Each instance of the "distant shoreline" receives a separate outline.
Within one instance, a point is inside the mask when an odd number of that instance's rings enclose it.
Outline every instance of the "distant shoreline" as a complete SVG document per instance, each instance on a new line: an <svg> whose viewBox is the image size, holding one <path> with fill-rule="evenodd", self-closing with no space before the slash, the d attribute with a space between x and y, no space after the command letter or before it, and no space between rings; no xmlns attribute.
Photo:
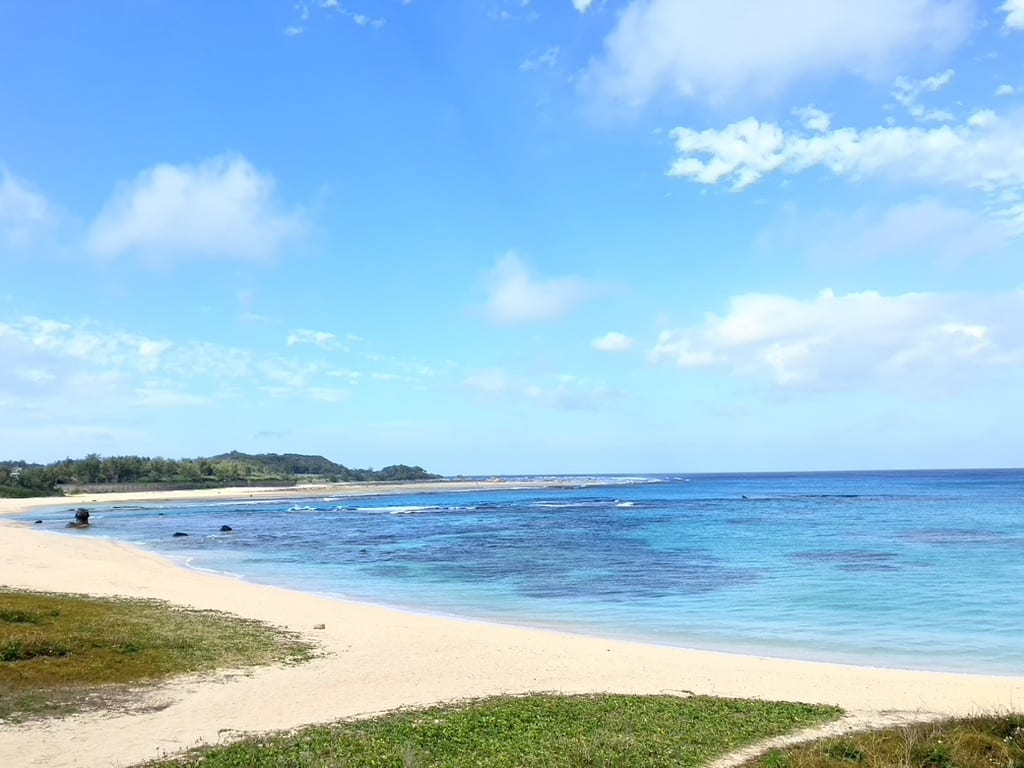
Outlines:
<svg viewBox="0 0 1024 768"><path fill-rule="evenodd" d="M451 492L504 489L511 490L547 489L565 487L566 480L508 480L497 478L491 480L456 480L377 482L321 483L284 487L276 486L243 486L175 491L138 491L71 494L73 495L18 498L0 498L0 516L16 515L38 508L67 506L71 508L96 504L100 505L127 502L150 503L179 501L196 502L216 500L318 498L333 496L352 497L441 492Z"/></svg>

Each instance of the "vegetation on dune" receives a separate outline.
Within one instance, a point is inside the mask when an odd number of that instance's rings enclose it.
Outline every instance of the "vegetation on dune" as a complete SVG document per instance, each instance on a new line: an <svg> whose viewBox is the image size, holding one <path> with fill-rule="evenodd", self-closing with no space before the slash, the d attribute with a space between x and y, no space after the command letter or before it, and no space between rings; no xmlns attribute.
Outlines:
<svg viewBox="0 0 1024 768"><path fill-rule="evenodd" d="M597 696L532 695L521 697L504 697L462 704L396 712L372 720L348 721L329 726L305 728L294 733L253 738L228 746L198 750L178 758L151 764L151 768L292 768L299 766L426 768L432 766L465 768L481 766L555 768L566 766L612 766L623 768L665 766L690 768L759 740L837 718L841 713L836 708L798 704L696 697L603 695Z"/></svg>
<svg viewBox="0 0 1024 768"><path fill-rule="evenodd" d="M438 475L430 474L418 466L394 465L378 469L352 469L322 457L297 454L247 454L234 451L212 457L180 460L137 456L101 456L92 453L81 459L67 459L46 465L30 464L24 461L0 461L0 497L18 497L60 495L64 489L116 490L123 486L156 485L200 488L242 484L293 484L299 480L314 478L332 482L407 481L437 479Z"/></svg>
<svg viewBox="0 0 1024 768"><path fill-rule="evenodd" d="M1024 768L1024 713L922 723L819 740L784 750L774 750L745 764L745 768Z"/></svg>
<svg viewBox="0 0 1024 768"><path fill-rule="evenodd" d="M125 703L134 686L159 681L175 675L282 662L295 662L310 658L312 648L293 634L257 622L211 611L186 609L151 600L105 598L5 590L0 590L0 721L60 715L85 707Z"/></svg>

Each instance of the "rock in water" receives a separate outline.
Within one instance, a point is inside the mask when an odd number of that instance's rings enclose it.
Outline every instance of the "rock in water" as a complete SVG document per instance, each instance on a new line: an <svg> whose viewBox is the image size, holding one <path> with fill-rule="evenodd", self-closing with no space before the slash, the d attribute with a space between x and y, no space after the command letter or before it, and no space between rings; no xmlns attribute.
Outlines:
<svg viewBox="0 0 1024 768"><path fill-rule="evenodd" d="M220 532L232 532L233 529L229 526L227 525L223 525L219 528Z"/></svg>
<svg viewBox="0 0 1024 768"><path fill-rule="evenodd" d="M182 532L176 532L172 534L172 537L185 537L189 535L188 533Z"/></svg>
<svg viewBox="0 0 1024 768"><path fill-rule="evenodd" d="M81 507L75 510L74 520L67 523L66 528L83 528L89 526L89 513L88 509Z"/></svg>

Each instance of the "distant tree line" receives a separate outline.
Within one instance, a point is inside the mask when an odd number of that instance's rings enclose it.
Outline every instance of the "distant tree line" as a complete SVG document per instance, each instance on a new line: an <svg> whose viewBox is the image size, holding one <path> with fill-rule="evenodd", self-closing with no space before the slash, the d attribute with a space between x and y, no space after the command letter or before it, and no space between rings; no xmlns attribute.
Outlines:
<svg viewBox="0 0 1024 768"><path fill-rule="evenodd" d="M198 488L247 484L293 482L302 479L320 479L331 482L407 481L437 479L438 475L428 473L419 466L393 465L379 469L351 469L322 457L297 454L248 454L233 452L207 458L173 459L133 456L103 456L93 453L81 459L68 459L44 465L17 461L0 461L0 496L15 497L61 495L65 488L107 486L116 491L118 485L167 484Z"/></svg>

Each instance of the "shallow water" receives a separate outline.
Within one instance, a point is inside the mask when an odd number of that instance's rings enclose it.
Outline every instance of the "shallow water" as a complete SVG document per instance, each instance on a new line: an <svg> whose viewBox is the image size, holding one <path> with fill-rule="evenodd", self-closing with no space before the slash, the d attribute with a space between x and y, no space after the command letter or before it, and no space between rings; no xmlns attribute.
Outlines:
<svg viewBox="0 0 1024 768"><path fill-rule="evenodd" d="M710 475L567 479L575 487L536 491L495 490L349 498L92 507L94 524L87 535L126 540L200 568L233 574L251 581L423 611L686 646L782 657L940 670L1024 675L1024 470L918 472ZM62 525L69 515L66 506L39 515L47 528ZM231 525L233 533L219 534L221 524Z"/></svg>

